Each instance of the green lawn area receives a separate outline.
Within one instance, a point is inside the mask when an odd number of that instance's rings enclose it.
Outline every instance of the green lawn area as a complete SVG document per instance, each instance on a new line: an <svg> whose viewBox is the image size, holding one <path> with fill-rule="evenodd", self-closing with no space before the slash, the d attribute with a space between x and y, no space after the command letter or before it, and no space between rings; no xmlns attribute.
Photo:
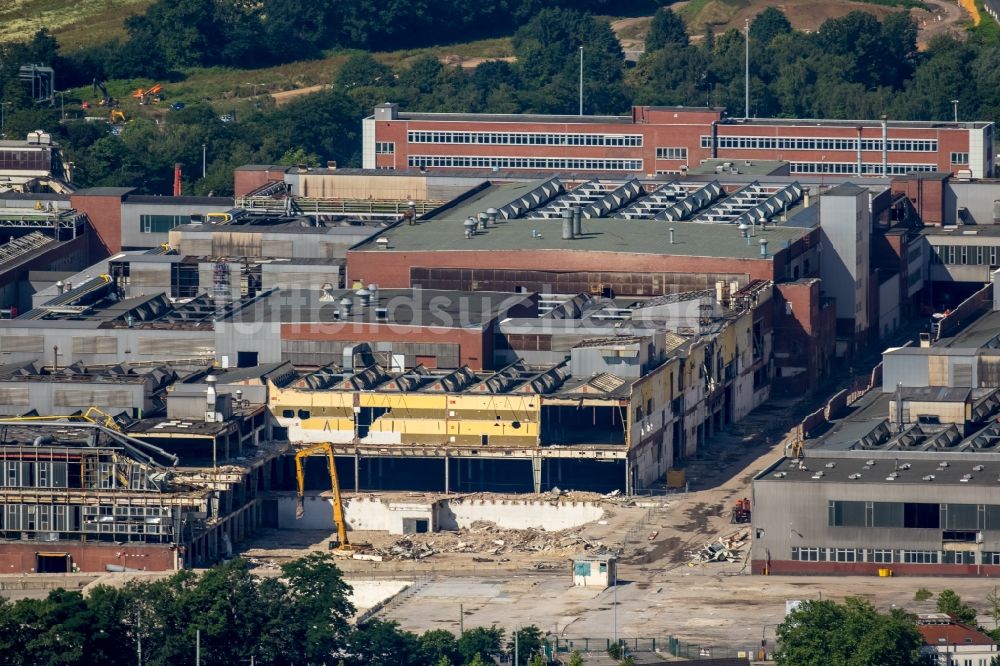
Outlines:
<svg viewBox="0 0 1000 666"><path fill-rule="evenodd" d="M28 40L38 29L47 28L57 37L65 49L101 43L123 34L122 24L125 17L142 12L151 4L153 0L3 0L0 4L0 41Z"/></svg>

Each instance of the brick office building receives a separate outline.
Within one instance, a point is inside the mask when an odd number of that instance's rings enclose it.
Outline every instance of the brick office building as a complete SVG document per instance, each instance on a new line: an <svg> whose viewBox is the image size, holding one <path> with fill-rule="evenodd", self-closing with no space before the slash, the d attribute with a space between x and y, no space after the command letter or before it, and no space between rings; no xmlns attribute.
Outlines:
<svg viewBox="0 0 1000 666"><path fill-rule="evenodd" d="M874 176L926 172L966 173L975 179L993 175L993 123L965 122L780 119L737 119L727 117L723 108L636 106L630 116L578 116L416 113L400 112L396 103L376 105L373 115L363 120L363 167L401 170L405 168L615 172L640 174L679 173L712 158L731 160L736 164L756 160L789 161L792 174L832 174Z"/></svg>

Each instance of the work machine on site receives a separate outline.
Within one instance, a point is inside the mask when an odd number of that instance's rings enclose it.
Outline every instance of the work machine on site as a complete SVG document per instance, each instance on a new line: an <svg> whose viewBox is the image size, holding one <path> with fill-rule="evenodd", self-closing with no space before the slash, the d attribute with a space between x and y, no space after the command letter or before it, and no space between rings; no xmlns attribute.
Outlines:
<svg viewBox="0 0 1000 666"><path fill-rule="evenodd" d="M296 520L302 518L305 512L304 499L305 480L304 471L304 460L311 456L322 454L326 455L332 495L332 503L333 519L337 532L335 539L331 539L329 548L339 553L352 553L365 549L363 544L351 544L348 539L339 481L336 469L333 448L331 443L325 442L306 447L296 452L295 457L297 488Z"/></svg>

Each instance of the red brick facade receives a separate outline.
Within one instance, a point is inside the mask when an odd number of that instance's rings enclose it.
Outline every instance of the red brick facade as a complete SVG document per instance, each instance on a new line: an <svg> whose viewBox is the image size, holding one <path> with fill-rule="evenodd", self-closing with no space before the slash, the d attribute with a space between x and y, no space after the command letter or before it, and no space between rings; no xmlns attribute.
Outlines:
<svg viewBox="0 0 1000 666"><path fill-rule="evenodd" d="M274 166L265 168L255 167L251 168L245 167L237 168L234 172L234 195L238 197L242 196L270 182L279 181L283 180L286 167L280 166Z"/></svg>
<svg viewBox="0 0 1000 666"><path fill-rule="evenodd" d="M751 560L752 575L762 575L766 571L771 575L848 575L877 576L879 569L885 568L890 570L892 576L972 576L995 577L1000 576L1000 565L939 564L909 564L899 563L885 564L862 562L824 562L773 560L769 563L764 560Z"/></svg>
<svg viewBox="0 0 1000 666"><path fill-rule="evenodd" d="M394 169L423 166L429 169L452 168L491 170L492 164L437 164L410 157L455 157L600 159L641 160L637 168L616 167L607 169L652 174L659 172L679 172L683 166L692 168L709 158L731 159L735 163L746 160L782 160L792 163L792 173L828 173L849 176L857 173L859 138L864 175L881 174L883 132L890 145L884 156L891 174L918 171L954 172L970 168L975 178L992 175L992 125L987 123L925 123L890 121L884 129L880 121L776 120L746 120L726 118L722 108L634 107L631 117L591 117L499 116L468 114L400 114L378 109L374 118L374 145L366 146L366 167ZM536 141L470 141L466 136L455 140L410 141L410 131L556 134L642 137L610 145L595 140L579 142ZM555 171L602 171L599 166L550 167ZM536 165L502 165L498 168L546 168ZM985 146L978 155L971 149L974 145Z"/></svg>
<svg viewBox="0 0 1000 666"><path fill-rule="evenodd" d="M93 233L91 237L92 241L91 250L99 254L106 256L120 252L122 247L121 218L122 201L124 194L104 195L89 195L85 190L71 195L71 206L81 212L86 213ZM99 258L95 255L94 259Z"/></svg>
<svg viewBox="0 0 1000 666"><path fill-rule="evenodd" d="M636 274L646 273L687 275L693 273L743 275L747 280L775 280L777 276L783 276L788 250L782 249L767 259L752 259L641 254L625 252L607 252L548 250L524 250L499 252L490 250L419 252L372 250L349 251L347 255L348 281L377 282L381 288L407 288L411 286L411 270L416 267L446 268L509 269L515 270L559 272L601 272L613 267L628 267L629 272Z"/></svg>
<svg viewBox="0 0 1000 666"><path fill-rule="evenodd" d="M107 564L148 571L168 571L174 569L174 550L168 545L134 545L124 546L111 543L92 543L63 541L47 543L36 542L22 543L5 543L0 546L0 573L32 573L36 571L38 553L56 554L67 553L71 559L71 564L81 572L105 572Z"/></svg>
<svg viewBox="0 0 1000 666"><path fill-rule="evenodd" d="M493 342L493 326L487 326L484 330L387 324L351 323L330 322L311 324L282 324L282 340L332 340L356 343L367 342L372 343L381 342L453 344L458 346L460 365L468 365L471 370L478 371L492 368ZM419 357L426 367L437 367L436 359L432 357Z"/></svg>
<svg viewBox="0 0 1000 666"><path fill-rule="evenodd" d="M776 371L775 389L777 393L800 394L813 388L830 372L835 346L836 313L832 303L824 302L820 293L821 281L816 278L776 284L776 310L774 351Z"/></svg>

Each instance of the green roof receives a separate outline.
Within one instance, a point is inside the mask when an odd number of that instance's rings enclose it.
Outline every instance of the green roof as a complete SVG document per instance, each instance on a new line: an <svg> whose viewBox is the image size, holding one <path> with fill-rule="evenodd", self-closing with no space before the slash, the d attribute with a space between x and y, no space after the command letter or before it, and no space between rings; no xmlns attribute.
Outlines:
<svg viewBox="0 0 1000 666"><path fill-rule="evenodd" d="M561 237L562 219L517 219L502 221L469 239L465 237L463 222L490 207L498 208L534 189L538 182L489 186L453 207L415 225L397 224L378 235L389 240L386 250L377 249L374 237L356 247L359 251L475 251L557 250L760 259L760 239L767 239L769 259L788 242L794 242L810 233L810 228L771 226L762 232L759 227L748 245L734 224L721 224L606 218L582 220L582 238L565 240ZM674 228L674 244L670 243L669 228ZM533 229L542 237L532 237Z"/></svg>

